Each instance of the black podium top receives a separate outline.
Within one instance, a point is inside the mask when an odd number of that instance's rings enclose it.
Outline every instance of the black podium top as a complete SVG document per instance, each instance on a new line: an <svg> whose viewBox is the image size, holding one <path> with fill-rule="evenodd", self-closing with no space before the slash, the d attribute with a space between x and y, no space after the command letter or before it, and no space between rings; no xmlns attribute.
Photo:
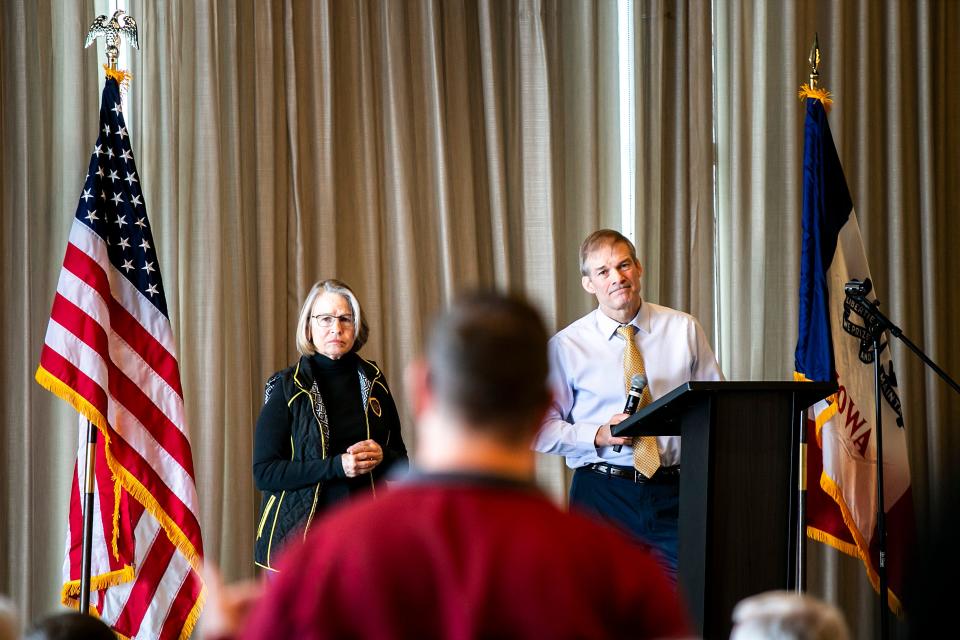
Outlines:
<svg viewBox="0 0 960 640"><path fill-rule="evenodd" d="M691 381L679 386L670 392L623 421L611 427L611 435L618 437L661 436L680 435L680 423L676 419L677 415L694 403L701 401L703 396L720 393L725 394L746 394L769 393L793 395L796 412L804 409L837 391L837 382L745 381L715 381L711 382Z"/></svg>

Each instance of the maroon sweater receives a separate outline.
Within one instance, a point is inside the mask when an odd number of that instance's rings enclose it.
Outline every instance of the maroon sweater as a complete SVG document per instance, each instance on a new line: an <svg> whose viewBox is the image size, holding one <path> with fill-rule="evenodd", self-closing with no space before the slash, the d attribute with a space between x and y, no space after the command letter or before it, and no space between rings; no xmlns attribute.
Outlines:
<svg viewBox="0 0 960 640"><path fill-rule="evenodd" d="M303 545L289 550L263 601L254 608L242 638L611 638L665 638L689 635L689 628L679 598L649 553L616 531L578 515L560 511L534 488L497 479L426 478L394 488L377 499L359 500L317 522Z"/></svg>

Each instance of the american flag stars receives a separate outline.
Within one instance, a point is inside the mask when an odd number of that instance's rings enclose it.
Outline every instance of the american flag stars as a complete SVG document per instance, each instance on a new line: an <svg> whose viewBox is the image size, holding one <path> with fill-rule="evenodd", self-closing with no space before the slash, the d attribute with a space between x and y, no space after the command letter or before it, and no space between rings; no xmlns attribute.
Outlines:
<svg viewBox="0 0 960 640"><path fill-rule="evenodd" d="M135 286L146 298L151 300L164 315L167 309L151 231L144 208L143 196L130 143L130 136L123 121L121 104L115 103L113 108L102 108L99 134L91 157L88 173L75 217L102 238L111 266Z"/></svg>

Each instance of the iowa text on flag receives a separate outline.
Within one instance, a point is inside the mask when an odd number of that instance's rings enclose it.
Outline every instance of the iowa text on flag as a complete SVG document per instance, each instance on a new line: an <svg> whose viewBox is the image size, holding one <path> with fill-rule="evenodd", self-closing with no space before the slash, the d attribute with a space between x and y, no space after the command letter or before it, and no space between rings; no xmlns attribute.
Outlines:
<svg viewBox="0 0 960 640"><path fill-rule="evenodd" d="M862 560L874 588L879 590L877 516L875 393L872 339L859 304L845 300L844 284L853 279L869 281L870 275L857 218L830 131L821 93L806 97L801 274L800 279L799 328L795 367L797 380L838 381L837 393L812 407L808 421L809 447L807 476L812 480L807 492L807 535ZM904 426L887 334L881 338L881 397L884 483L884 509L887 533L887 572L891 607L899 613L905 566L914 540L914 521Z"/></svg>
<svg viewBox="0 0 960 640"><path fill-rule="evenodd" d="M92 421L98 429L91 583L91 604L101 618L124 636L140 638L186 638L190 633L202 609L203 585L198 572L203 554L191 448L186 427L180 377L158 260L122 111L117 77L109 72L101 101L99 133L72 226L36 376L37 382L73 406L81 415L79 456L84 454L85 419ZM66 558L64 562L64 602L77 607L81 566L83 458L78 456L71 497Z"/></svg>

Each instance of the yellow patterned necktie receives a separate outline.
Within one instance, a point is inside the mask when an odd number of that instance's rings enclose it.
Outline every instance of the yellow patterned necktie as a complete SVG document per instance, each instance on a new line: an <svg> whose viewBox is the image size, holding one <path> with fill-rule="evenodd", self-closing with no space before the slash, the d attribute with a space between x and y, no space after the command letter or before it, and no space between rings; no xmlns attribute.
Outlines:
<svg viewBox="0 0 960 640"><path fill-rule="evenodd" d="M634 440L634 468L646 477L651 478L661 466L657 441L654 436L643 436ZM625 347L623 363L625 391L629 391L630 381L635 374L646 374L643 358L634 341L635 329L632 325L625 325L618 328L617 333L625 340ZM642 391L639 409L651 403L652 399L648 384Z"/></svg>

